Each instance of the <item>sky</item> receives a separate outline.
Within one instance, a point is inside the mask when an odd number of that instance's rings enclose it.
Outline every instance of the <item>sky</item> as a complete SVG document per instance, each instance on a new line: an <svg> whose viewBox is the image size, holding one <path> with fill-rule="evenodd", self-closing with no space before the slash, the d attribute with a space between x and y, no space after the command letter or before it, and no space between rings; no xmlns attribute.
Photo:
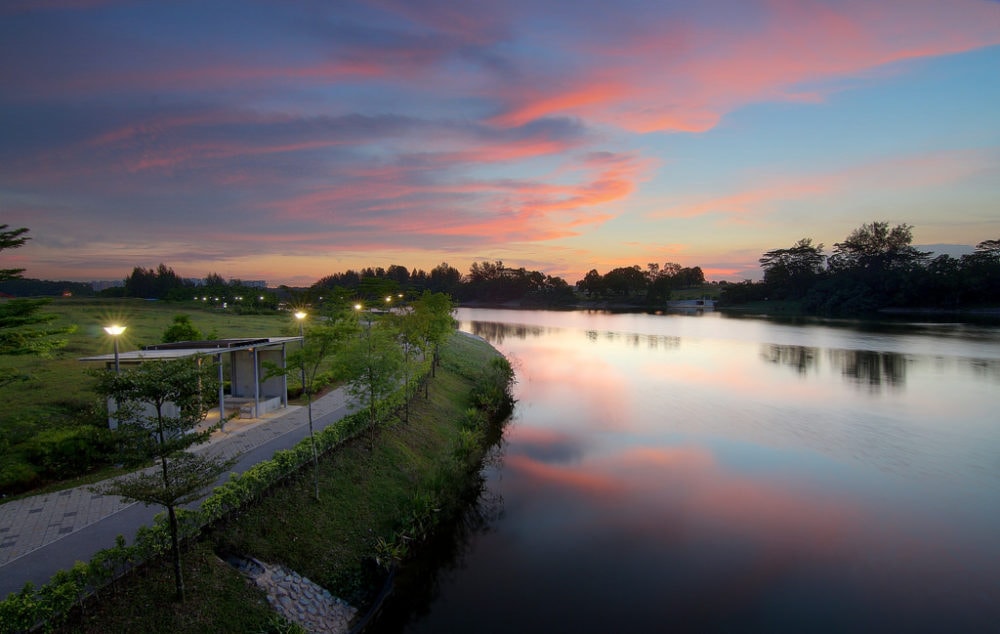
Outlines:
<svg viewBox="0 0 1000 634"><path fill-rule="evenodd" d="M374 0L233 1L5 0L0 5L0 224L31 229L27 246L0 254L0 268L24 267L26 278L79 281L124 279L134 268L167 265L183 277L221 276L303 287L337 271L395 264L428 271L444 261L465 273L473 262L498 260L576 282L590 270L669 262L701 267L709 280L759 279L759 256L807 237L829 250L857 227L875 220L913 225L914 243L945 251L1000 237L1000 2L993 0L708 0Z"/></svg>

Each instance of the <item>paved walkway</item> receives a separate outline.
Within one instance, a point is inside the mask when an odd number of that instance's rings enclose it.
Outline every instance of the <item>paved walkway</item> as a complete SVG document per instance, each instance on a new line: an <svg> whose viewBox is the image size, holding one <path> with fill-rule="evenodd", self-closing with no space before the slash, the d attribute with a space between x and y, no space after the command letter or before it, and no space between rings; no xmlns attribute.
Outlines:
<svg viewBox="0 0 1000 634"><path fill-rule="evenodd" d="M60 542L71 537L85 537L88 528L101 523L110 524L131 541L135 531L127 531L137 513L130 513L130 521L115 521L118 516L142 504L124 502L120 497L95 494L86 486L24 498L0 504L0 598L21 588L25 582L43 583L61 568L68 568L77 560L87 560L96 551L113 545L113 541L106 543L93 543L108 532L92 530L96 539L83 541L90 547L82 549L66 544L58 548ZM228 457L246 457L231 470L239 472L271 456L275 451L289 447L308 435L308 412L306 406L290 406L255 419L237 419L226 423L226 431L214 431L209 442L195 447L194 451L207 451ZM349 411L349 400L345 388L338 388L315 400L312 405L314 427L317 431L337 421ZM140 515L150 518L162 509L149 506L148 513Z"/></svg>

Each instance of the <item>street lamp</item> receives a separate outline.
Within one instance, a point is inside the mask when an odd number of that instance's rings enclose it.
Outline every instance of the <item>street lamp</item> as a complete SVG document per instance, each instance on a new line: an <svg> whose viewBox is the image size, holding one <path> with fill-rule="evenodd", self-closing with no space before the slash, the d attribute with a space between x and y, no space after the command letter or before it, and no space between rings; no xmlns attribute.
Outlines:
<svg viewBox="0 0 1000 634"><path fill-rule="evenodd" d="M319 500L318 459L318 452L315 441L313 427L313 416L311 400L311 391L306 384L306 361L304 353L304 331L303 326L304 320L307 316L306 312L299 310L293 314L299 323L300 337L300 349L303 356L300 364L302 386L307 398L307 404L309 431L314 465L314 494L317 501Z"/></svg>
<svg viewBox="0 0 1000 634"><path fill-rule="evenodd" d="M307 315L307 313L303 311L298 311L294 313L295 318L298 320L299 324L300 333L300 337L304 337L303 324L304 319Z"/></svg>
<svg viewBox="0 0 1000 634"><path fill-rule="evenodd" d="M300 310L294 313L294 315L299 324L300 336L300 349L304 349L304 331L303 326L305 317L308 316L306 312ZM304 359L301 368L301 379L303 390L307 392L305 382L305 366Z"/></svg>
<svg viewBox="0 0 1000 634"><path fill-rule="evenodd" d="M119 357L119 349L118 342L119 336L126 331L126 327L116 324L110 326L104 327L105 332L109 335L113 337L114 346L115 368L116 374L120 372Z"/></svg>
<svg viewBox="0 0 1000 634"><path fill-rule="evenodd" d="M300 310L294 313L294 315L299 324L300 336L300 349L304 349L304 331L303 326L305 317L308 316L306 312ZM306 388L305 363L304 358L301 365L301 382L303 391L307 393L308 397L308 391Z"/></svg>

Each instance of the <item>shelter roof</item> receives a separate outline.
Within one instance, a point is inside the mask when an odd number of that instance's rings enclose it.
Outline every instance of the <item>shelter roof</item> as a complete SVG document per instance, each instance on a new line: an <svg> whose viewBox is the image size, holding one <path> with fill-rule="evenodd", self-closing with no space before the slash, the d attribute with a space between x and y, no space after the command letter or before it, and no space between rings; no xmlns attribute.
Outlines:
<svg viewBox="0 0 1000 634"><path fill-rule="evenodd" d="M121 362L153 360L168 360L184 358L200 355L212 355L243 350L250 350L254 348L268 348L279 347L287 343L301 341L301 336L287 337L237 338L181 342L151 345L139 350L121 352L117 355ZM80 358L79 361L102 361L107 362L114 361L115 357L114 353Z"/></svg>

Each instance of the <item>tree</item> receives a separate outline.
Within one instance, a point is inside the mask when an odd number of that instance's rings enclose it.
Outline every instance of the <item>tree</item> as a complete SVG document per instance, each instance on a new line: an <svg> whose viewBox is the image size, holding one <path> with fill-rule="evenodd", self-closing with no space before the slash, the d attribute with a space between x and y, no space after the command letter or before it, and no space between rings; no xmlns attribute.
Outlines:
<svg viewBox="0 0 1000 634"><path fill-rule="evenodd" d="M127 296L166 299L172 292L185 288L185 282L171 269L161 262L156 269L145 269L139 266L135 267L132 272L125 280L125 293Z"/></svg>
<svg viewBox="0 0 1000 634"><path fill-rule="evenodd" d="M962 295L972 304L987 304L1000 302L1000 240L986 240L976 245L975 252L961 258Z"/></svg>
<svg viewBox="0 0 1000 634"><path fill-rule="evenodd" d="M605 286L610 293L624 298L628 298L645 290L647 285L647 280L645 275L638 265L628 267L620 267L612 270L605 274L603 279Z"/></svg>
<svg viewBox="0 0 1000 634"><path fill-rule="evenodd" d="M599 272L595 269L591 269L582 280L577 282L577 287L589 297L595 297L605 295L606 286L603 278Z"/></svg>
<svg viewBox="0 0 1000 634"><path fill-rule="evenodd" d="M455 324L452 314L454 307L451 297L443 293L433 293L426 291L413 304L413 311L420 329L420 335L425 342L424 349L430 349L432 353L432 377L436 377L436 367L440 361L439 349L454 332Z"/></svg>
<svg viewBox="0 0 1000 634"><path fill-rule="evenodd" d="M764 280L773 298L802 297L816 281L819 275L824 271L825 257L823 253L823 244L813 245L811 238L802 238L790 248L772 250L763 254L759 261L764 271Z"/></svg>
<svg viewBox="0 0 1000 634"><path fill-rule="evenodd" d="M830 259L830 267L837 270L850 269L860 269L877 273L894 268L906 268L914 264L919 264L926 260L930 253L920 251L911 245L912 239L912 226L905 224L898 225L890 229L888 222L876 221L857 228L843 241L834 245L834 252Z"/></svg>
<svg viewBox="0 0 1000 634"><path fill-rule="evenodd" d="M24 245L29 238L25 234L30 230L26 228L21 228L9 230L7 223L0 225L0 251L18 248ZM13 269L0 269L0 281L15 279L20 279L25 269L21 268Z"/></svg>
<svg viewBox="0 0 1000 634"><path fill-rule="evenodd" d="M428 290L435 292L443 292L449 294L454 294L460 283L462 276L459 270L451 266L447 262L443 262L430 271L428 278Z"/></svg>
<svg viewBox="0 0 1000 634"><path fill-rule="evenodd" d="M107 495L117 495L130 500L163 506L167 509L177 601L184 600L184 585L181 567L177 507L200 499L203 490L230 466L232 462L185 451L192 445L206 441L212 429L197 430L210 408L210 399L202 399L202 390L209 394L217 390L216 372L200 358L169 361L152 361L118 373L111 370L97 371L97 392L118 404L113 414L117 421L123 454L155 459L158 466L96 486L93 491Z"/></svg>
<svg viewBox="0 0 1000 634"><path fill-rule="evenodd" d="M370 313L363 317L365 322L358 335L346 349L342 359L342 368L347 379L349 393L359 400L369 413L370 442L373 449L377 428L379 403L397 388L402 368L402 352L396 338L397 333L388 320L374 320Z"/></svg>
<svg viewBox="0 0 1000 634"><path fill-rule="evenodd" d="M296 372L300 375L307 401L308 421L314 469L314 498L320 501L319 482L318 449L315 442L312 403L312 396L320 387L321 374L330 358L342 350L346 342L357 330L357 322L348 313L341 313L320 324L312 324L307 328L303 328L303 339L302 346L288 354L286 366L283 368L267 363L267 378L283 374L289 376Z"/></svg>
<svg viewBox="0 0 1000 634"><path fill-rule="evenodd" d="M831 273L832 293L828 292L828 296L837 297L843 312L868 312L892 305L905 306L919 300L912 279L930 255L911 246L912 226L903 224L890 228L888 222L874 222L855 229L843 242L836 243L834 252L827 262Z"/></svg>
<svg viewBox="0 0 1000 634"><path fill-rule="evenodd" d="M190 316L184 314L174 315L173 322L164 332L162 339L164 343L169 343L187 341L199 341L203 339L203 333L192 324Z"/></svg>
<svg viewBox="0 0 1000 634"><path fill-rule="evenodd" d="M411 393L411 385L418 356L426 357L427 340L424 335L426 328L425 313L419 313L411 307L391 315L393 326L397 332L402 351L402 359L401 370L404 387L404 421L409 422L409 404Z"/></svg>
<svg viewBox="0 0 1000 634"><path fill-rule="evenodd" d="M221 288L226 285L226 279L217 273L210 273L205 276L205 286L212 286L216 287Z"/></svg>
<svg viewBox="0 0 1000 634"><path fill-rule="evenodd" d="M0 302L0 355L34 355L45 356L55 349L63 346L68 342L64 336L75 331L75 325L57 327L48 325L57 319L57 315L41 313L41 309L49 303L49 299L10 299ZM25 228L7 230L8 225L4 224L0 226L0 251L18 248L24 245L29 238L25 235L29 230ZM14 368L3 368L0 372L0 387L29 378ZM0 281L20 279L24 269L0 269Z"/></svg>

